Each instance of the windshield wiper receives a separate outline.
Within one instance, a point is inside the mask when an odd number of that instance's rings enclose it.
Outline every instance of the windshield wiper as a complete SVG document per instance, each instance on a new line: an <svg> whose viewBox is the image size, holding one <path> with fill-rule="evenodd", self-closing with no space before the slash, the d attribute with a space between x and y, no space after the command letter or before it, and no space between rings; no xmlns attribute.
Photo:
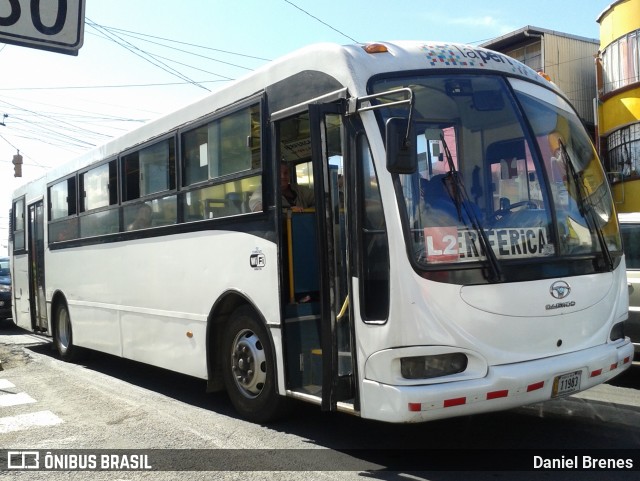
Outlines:
<svg viewBox="0 0 640 481"><path fill-rule="evenodd" d="M454 190L453 195L449 193L456 207L458 215L460 221L463 222L462 210L463 208L471 222L471 227L477 232L481 250L484 251L490 270L486 278L491 282L498 282L502 280L502 274L497 257L491 246L486 233L482 227L475 211L471 207L469 197L462 179L455 167L451 154L442 132L440 136L449 170L448 176L453 183Z"/></svg>
<svg viewBox="0 0 640 481"><path fill-rule="evenodd" d="M609 270L613 270L613 259L605 239L604 234L597 221L594 207L590 196L585 195L583 189L582 174L577 172L570 156L563 142L559 140L559 146L565 165L567 177L572 179L575 187L576 200L580 214L585 218L589 231L592 235L596 233L602 254Z"/></svg>

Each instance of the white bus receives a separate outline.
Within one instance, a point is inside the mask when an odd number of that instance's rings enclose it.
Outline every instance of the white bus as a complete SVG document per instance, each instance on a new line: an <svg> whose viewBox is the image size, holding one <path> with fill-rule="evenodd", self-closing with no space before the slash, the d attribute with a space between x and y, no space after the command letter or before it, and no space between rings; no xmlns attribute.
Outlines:
<svg viewBox="0 0 640 481"><path fill-rule="evenodd" d="M16 190L13 200L10 248L14 283L14 318L19 326L51 336L62 359L71 360L83 349L95 350L205 379L210 390L226 389L235 408L246 418L263 423L279 415L290 398L387 422L417 422L505 409L568 395L607 381L631 365L633 346L623 333L628 306L625 266L616 216L606 178L586 132L568 101L556 87L527 67L506 56L473 46L423 42L398 42L348 46L316 45L282 58L198 102L122 136ZM284 199L284 189L296 191L299 199L312 188L306 204ZM289 176L282 185L280 172L283 162Z"/></svg>

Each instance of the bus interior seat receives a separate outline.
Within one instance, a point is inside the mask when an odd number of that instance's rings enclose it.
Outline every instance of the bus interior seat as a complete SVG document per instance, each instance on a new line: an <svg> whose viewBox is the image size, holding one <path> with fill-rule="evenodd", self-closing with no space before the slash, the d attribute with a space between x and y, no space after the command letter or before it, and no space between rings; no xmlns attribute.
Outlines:
<svg viewBox="0 0 640 481"><path fill-rule="evenodd" d="M249 206L249 196L247 192L230 192L225 195L226 205L237 210L236 214L237 213L245 213L250 211Z"/></svg>

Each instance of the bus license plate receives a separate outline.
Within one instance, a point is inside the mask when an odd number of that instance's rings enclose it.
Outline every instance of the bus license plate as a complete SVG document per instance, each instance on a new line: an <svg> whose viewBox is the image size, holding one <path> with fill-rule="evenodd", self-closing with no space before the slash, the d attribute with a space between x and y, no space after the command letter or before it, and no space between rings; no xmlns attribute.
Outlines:
<svg viewBox="0 0 640 481"><path fill-rule="evenodd" d="M581 376L581 371L574 372L568 373L555 377L553 385L552 393L552 397L556 397L565 396L580 390Z"/></svg>

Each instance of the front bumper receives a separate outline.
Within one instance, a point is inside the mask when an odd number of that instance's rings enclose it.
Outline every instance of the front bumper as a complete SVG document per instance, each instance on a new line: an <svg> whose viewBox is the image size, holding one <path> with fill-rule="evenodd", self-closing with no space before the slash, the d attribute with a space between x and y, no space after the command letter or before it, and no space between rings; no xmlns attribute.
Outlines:
<svg viewBox="0 0 640 481"><path fill-rule="evenodd" d="M366 418L401 423L413 423L508 409L552 399L553 382L556 376L581 370L580 392L613 378L631 366L634 354L634 345L627 338L620 342L602 345L580 351L547 358L507 365L490 366L487 374L484 378L426 385L397 386L364 379L361 398L361 417Z"/></svg>

